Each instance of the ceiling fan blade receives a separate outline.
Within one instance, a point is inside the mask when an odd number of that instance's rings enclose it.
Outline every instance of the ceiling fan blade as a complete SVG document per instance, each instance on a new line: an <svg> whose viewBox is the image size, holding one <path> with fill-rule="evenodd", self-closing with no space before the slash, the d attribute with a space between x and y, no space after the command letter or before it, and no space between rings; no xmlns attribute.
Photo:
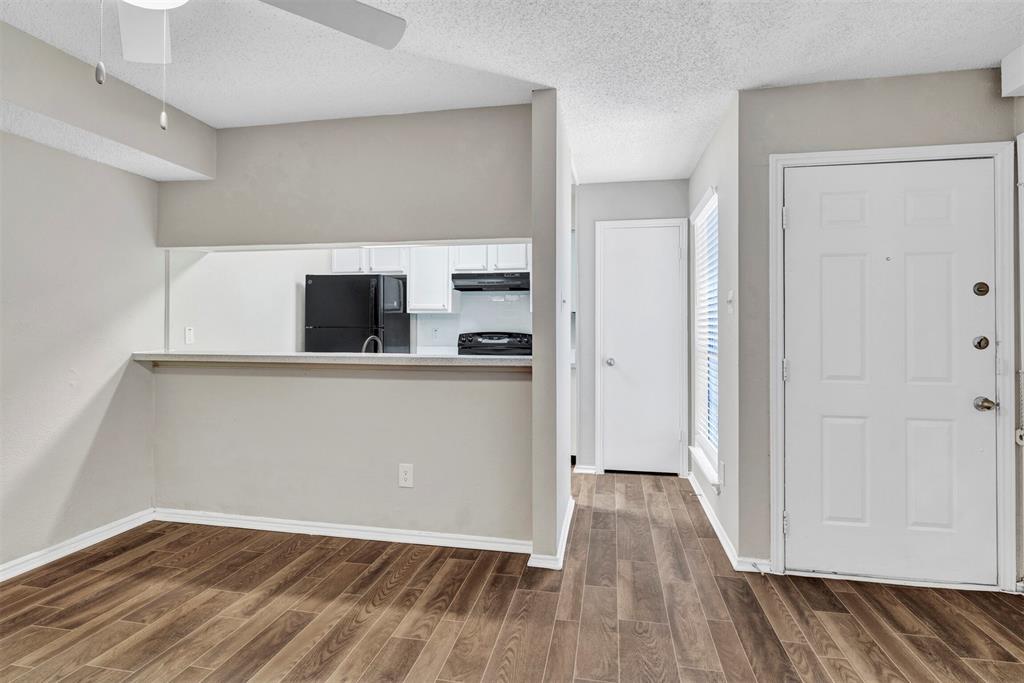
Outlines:
<svg viewBox="0 0 1024 683"><path fill-rule="evenodd" d="M354 0L262 0L266 3L386 49L393 49L402 38L406 28L405 19Z"/></svg>
<svg viewBox="0 0 1024 683"><path fill-rule="evenodd" d="M155 64L164 64L164 37L167 41L166 62L170 64L171 58L169 24L167 30L167 36L163 35L165 25L163 11L142 8L122 0L118 1L118 15L123 57L126 61Z"/></svg>

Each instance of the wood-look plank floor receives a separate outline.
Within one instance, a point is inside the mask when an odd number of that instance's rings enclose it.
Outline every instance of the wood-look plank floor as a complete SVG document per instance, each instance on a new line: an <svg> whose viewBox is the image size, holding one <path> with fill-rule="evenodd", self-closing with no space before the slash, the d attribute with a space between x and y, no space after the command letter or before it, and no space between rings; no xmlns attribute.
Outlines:
<svg viewBox="0 0 1024 683"><path fill-rule="evenodd" d="M563 572L527 568L524 555L154 522L0 584L0 683L11 681L209 681L580 681L754 681L759 682L1024 681L1024 597L734 572L688 482L674 477L609 475L573 477L577 505Z"/></svg>

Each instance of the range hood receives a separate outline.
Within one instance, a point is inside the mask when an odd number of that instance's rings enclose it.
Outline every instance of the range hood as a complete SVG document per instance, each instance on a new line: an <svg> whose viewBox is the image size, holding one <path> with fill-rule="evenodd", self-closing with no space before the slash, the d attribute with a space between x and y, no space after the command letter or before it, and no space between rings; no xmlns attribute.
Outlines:
<svg viewBox="0 0 1024 683"><path fill-rule="evenodd" d="M496 273L453 273L452 278L454 290L465 292L514 291L530 291L530 272L498 272Z"/></svg>

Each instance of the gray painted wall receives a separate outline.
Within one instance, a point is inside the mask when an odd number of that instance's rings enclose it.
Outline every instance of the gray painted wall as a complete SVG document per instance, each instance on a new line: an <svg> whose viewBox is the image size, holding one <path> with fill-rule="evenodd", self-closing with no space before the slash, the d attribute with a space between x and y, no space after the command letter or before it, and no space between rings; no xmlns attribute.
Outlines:
<svg viewBox="0 0 1024 683"><path fill-rule="evenodd" d="M171 251L169 279L169 350L186 352L223 351L248 352L296 352L304 349L304 331L305 275L331 273L331 255L328 249L312 250L260 250L227 252ZM184 344L184 330L187 325L194 329L194 344Z"/></svg>
<svg viewBox="0 0 1024 683"><path fill-rule="evenodd" d="M595 221L661 218L687 218L689 213L688 184L684 179L659 181L586 184L577 186L577 214L576 219L578 272L577 329L577 373L579 385L577 465L594 465L595 451L595 277L596 252L595 247Z"/></svg>
<svg viewBox="0 0 1024 683"><path fill-rule="evenodd" d="M710 188L715 187L718 193L719 223L719 459L724 465L724 478L720 492L716 493L699 468L694 467L693 472L708 502L715 511L734 547L740 535L741 488L743 484L739 466L739 399L741 391L739 381L739 334L738 307L734 304L731 310L725 303L727 292L738 288L739 166L738 148L739 120L738 100L734 100L723 121L705 150L689 181L689 204L694 210ZM690 234L690 264L693 258L691 229ZM692 445L693 424L691 410L690 440ZM692 298L689 307L692 322L693 310ZM693 376L692 356L689 375Z"/></svg>
<svg viewBox="0 0 1024 683"><path fill-rule="evenodd" d="M999 71L991 69L880 79L848 81L740 92L739 101L739 223L738 262L739 415L738 426L740 509L737 546L740 556L767 558L769 553L769 375L768 266L768 154L782 153L1014 140L1014 102L1000 96Z"/></svg>
<svg viewBox="0 0 1024 683"><path fill-rule="evenodd" d="M156 500L157 506L300 520L531 540L531 385L529 372L441 369L222 369L191 367L156 369ZM398 463L414 464L414 488L397 487Z"/></svg>
<svg viewBox="0 0 1024 683"><path fill-rule="evenodd" d="M0 563L23 556L152 506L153 487L152 426L154 418L151 373L128 360L131 351L159 347L162 341L164 267L162 254L155 248L157 188L154 182L13 136L0 134L2 205L2 327L0 331L0 443Z"/></svg>
<svg viewBox="0 0 1024 683"><path fill-rule="evenodd" d="M216 180L166 183L160 187L160 245L165 246L199 246L394 242L424 240L529 237L531 230L530 203L531 113L530 105L511 106L324 121L218 130L218 159Z"/></svg>
<svg viewBox="0 0 1024 683"><path fill-rule="evenodd" d="M82 62L66 53L0 21L0 67L3 85L0 101L18 107L19 122L27 111L39 116L25 123L27 128L16 132L28 136L45 136L44 142L91 158L117 163L136 172L152 171L184 177L180 171L187 170L187 175L213 176L217 165L216 130L172 107L167 107L170 124L166 132L158 126L159 100L110 76L102 87L95 83L92 65Z"/></svg>
<svg viewBox="0 0 1024 683"><path fill-rule="evenodd" d="M533 262L532 266L533 322L532 440L533 462L533 541L535 554L554 555L566 520L565 513L570 496L571 415L570 411L571 345L570 331L572 184L571 157L555 90L534 91L532 107L532 196Z"/></svg>

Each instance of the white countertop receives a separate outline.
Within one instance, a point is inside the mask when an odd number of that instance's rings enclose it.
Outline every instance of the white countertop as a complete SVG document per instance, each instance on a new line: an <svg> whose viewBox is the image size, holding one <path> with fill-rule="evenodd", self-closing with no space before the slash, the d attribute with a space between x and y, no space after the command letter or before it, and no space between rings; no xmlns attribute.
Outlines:
<svg viewBox="0 0 1024 683"><path fill-rule="evenodd" d="M211 364L234 365L242 364L263 365L316 366L334 365L341 366L386 366L511 368L532 368L532 356L471 356L392 353L380 354L345 353L254 353L160 352L139 352L132 355L133 361L158 365L183 364Z"/></svg>

